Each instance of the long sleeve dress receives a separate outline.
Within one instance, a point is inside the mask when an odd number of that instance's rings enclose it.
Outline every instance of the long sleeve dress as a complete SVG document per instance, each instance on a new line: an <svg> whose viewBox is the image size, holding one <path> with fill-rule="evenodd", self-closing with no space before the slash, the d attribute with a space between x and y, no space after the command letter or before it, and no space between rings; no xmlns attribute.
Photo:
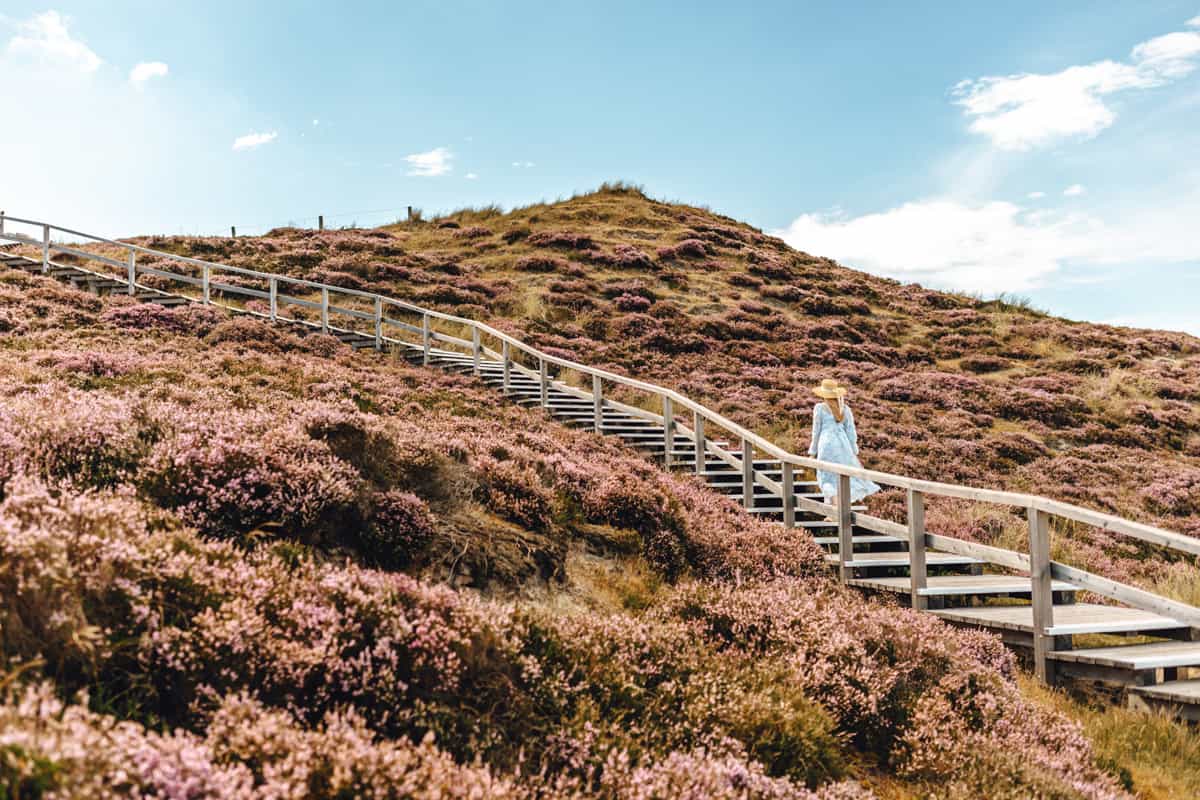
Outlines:
<svg viewBox="0 0 1200 800"><path fill-rule="evenodd" d="M813 414L812 439L808 453L820 460L861 468L857 455L858 451L857 435L852 410L846 405L842 421L838 422L827 403L821 402L815 406ZM881 487L868 479L851 477L851 502L860 500L879 491ZM836 473L817 470L817 480L822 494L828 499L838 495L838 477Z"/></svg>

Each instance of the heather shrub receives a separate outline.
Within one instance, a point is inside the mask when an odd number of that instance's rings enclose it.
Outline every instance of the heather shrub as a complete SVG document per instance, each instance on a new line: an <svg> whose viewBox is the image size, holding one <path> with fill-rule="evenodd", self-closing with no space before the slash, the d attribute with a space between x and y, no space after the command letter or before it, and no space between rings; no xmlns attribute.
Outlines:
<svg viewBox="0 0 1200 800"><path fill-rule="evenodd" d="M973 355L962 358L959 363L960 367L966 371L978 374L1001 371L1012 365L1008 360L1000 357L987 355Z"/></svg>
<svg viewBox="0 0 1200 800"><path fill-rule="evenodd" d="M354 500L359 477L352 467L336 458L327 446L290 429L280 428L270 414L243 414L224 418L218 427L201 420L182 422L176 432L155 444L138 479L144 492L156 502L179 513L182 518L203 531L220 536L240 536L267 522L303 530L333 519Z"/></svg>
<svg viewBox="0 0 1200 800"><path fill-rule="evenodd" d="M641 537L643 554L649 562L659 568L671 581L679 576L687 564L683 519L677 506L651 482L623 473L611 473L585 489L581 499L582 510L588 520L637 531Z"/></svg>
<svg viewBox="0 0 1200 800"><path fill-rule="evenodd" d="M238 315L218 323L203 339L210 345L227 344L238 346L247 346L267 352L278 352L297 348L300 344L300 340L277 325L253 317Z"/></svg>
<svg viewBox="0 0 1200 800"><path fill-rule="evenodd" d="M523 272L547 273L556 272L563 272L570 266L570 262L556 256L551 256L535 254L518 258L514 265L514 269Z"/></svg>
<svg viewBox="0 0 1200 800"><path fill-rule="evenodd" d="M623 312L643 312L649 309L652 304L651 301L642 296L625 293L620 295L613 300L613 304L616 309Z"/></svg>
<svg viewBox="0 0 1200 800"><path fill-rule="evenodd" d="M132 305L114 305L107 308L101 316L103 320L119 327L143 330L157 330L174 334L205 336L220 322L226 319L226 313L213 307L194 304L166 307L151 302Z"/></svg>
<svg viewBox="0 0 1200 800"><path fill-rule="evenodd" d="M153 435L142 406L109 396L51 385L45 390L4 401L0 425L0 494L6 480L21 471L47 480L68 482L82 487L114 485L130 478L147 452Z"/></svg>
<svg viewBox="0 0 1200 800"><path fill-rule="evenodd" d="M546 530L551 524L553 515L554 498L542 484L540 477L530 466L507 460L498 460L490 456L477 456L472 465L474 474L477 480L476 498L493 513L536 531Z"/></svg>
<svg viewBox="0 0 1200 800"><path fill-rule="evenodd" d="M414 494L394 490L374 494L369 501L367 518L360 537L360 544L363 554L374 563L387 568L402 567L411 562L416 555L421 552L434 536L434 522L426 503Z"/></svg>
<svg viewBox="0 0 1200 800"><path fill-rule="evenodd" d="M546 231L532 234L526 237L525 241L532 246L545 247L553 247L580 250L590 250L595 247L595 243L589 235L566 231Z"/></svg>

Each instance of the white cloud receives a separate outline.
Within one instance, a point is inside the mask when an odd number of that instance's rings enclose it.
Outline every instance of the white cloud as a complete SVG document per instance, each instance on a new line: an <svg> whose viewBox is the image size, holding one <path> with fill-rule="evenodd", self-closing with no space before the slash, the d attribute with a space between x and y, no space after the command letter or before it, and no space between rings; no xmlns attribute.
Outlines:
<svg viewBox="0 0 1200 800"><path fill-rule="evenodd" d="M474 180L478 178L477 174L472 172L468 172L465 176L466 179L470 180Z"/></svg>
<svg viewBox="0 0 1200 800"><path fill-rule="evenodd" d="M162 62L143 62L136 65L130 72L129 78L132 83L136 85L142 85L151 78L168 76L169 68L167 64Z"/></svg>
<svg viewBox="0 0 1200 800"><path fill-rule="evenodd" d="M1073 66L1053 74L1021 74L1005 76L989 76L960 82L952 90L955 101L971 120L970 131L989 137L995 147L1006 150L1026 150L1055 143L1070 137L1092 138L1113 124L1117 114L1106 103L1107 96L1121 91L1156 87L1186 75L1196 69L1200 60L1200 32L1185 31L1166 34L1135 45L1127 62L1105 60L1086 65Z"/></svg>
<svg viewBox="0 0 1200 800"><path fill-rule="evenodd" d="M515 168L533 168L535 165L535 163L530 161L514 161L511 165Z"/></svg>
<svg viewBox="0 0 1200 800"><path fill-rule="evenodd" d="M1200 337L1200 323L1194 315L1187 316L1164 314L1159 311L1139 314L1125 315L1104 320L1103 324L1126 327L1145 329L1178 331Z"/></svg>
<svg viewBox="0 0 1200 800"><path fill-rule="evenodd" d="M1035 191L1028 193L1027 197L1034 200L1041 199L1045 197L1045 192L1041 191Z"/></svg>
<svg viewBox="0 0 1200 800"><path fill-rule="evenodd" d="M1189 20L1186 24L1187 26L1200 28L1200 15Z"/></svg>
<svg viewBox="0 0 1200 800"><path fill-rule="evenodd" d="M408 176L440 176L448 173L452 170L453 154L447 147L439 147L430 151L407 155L404 159L409 165Z"/></svg>
<svg viewBox="0 0 1200 800"><path fill-rule="evenodd" d="M312 126L317 127L315 126L319 126L320 122L320 120L315 118L312 121Z"/></svg>
<svg viewBox="0 0 1200 800"><path fill-rule="evenodd" d="M274 141L278 135L276 131L270 132L252 133L238 137L233 142L232 149L236 151L239 150L252 149Z"/></svg>
<svg viewBox="0 0 1200 800"><path fill-rule="evenodd" d="M1073 184L1065 189L1063 192L1063 196L1068 197L1076 197L1085 194L1086 188L1080 184Z"/></svg>
<svg viewBox="0 0 1200 800"><path fill-rule="evenodd" d="M1027 212L1015 204L1001 201L972 206L954 200L936 199L910 202L889 211L852 218L807 213L778 234L797 249L829 257L872 272L953 289L988 292L1021 291L1038 285L1048 276L1059 270L1065 260L1085 255L1090 246L1087 234L1091 226L1086 218Z"/></svg>
<svg viewBox="0 0 1200 800"><path fill-rule="evenodd" d="M1194 220L1200 217L1200 190L1176 194L1167 204L1142 203L1107 220L1076 210L1031 208L1008 202L969 203L941 197L910 202L886 211L854 217L837 214L804 214L776 234L801 251L834 258L859 269L941 288L989 293L1025 291L1049 284L1094 280L1108 267L1153 266L1200 263L1200 241L1194 234Z"/></svg>
<svg viewBox="0 0 1200 800"><path fill-rule="evenodd" d="M44 66L64 68L84 73L94 73L103 63L102 59L80 40L73 38L68 28L68 19L52 9L17 24L17 33L6 45L6 55L17 60L29 61Z"/></svg>

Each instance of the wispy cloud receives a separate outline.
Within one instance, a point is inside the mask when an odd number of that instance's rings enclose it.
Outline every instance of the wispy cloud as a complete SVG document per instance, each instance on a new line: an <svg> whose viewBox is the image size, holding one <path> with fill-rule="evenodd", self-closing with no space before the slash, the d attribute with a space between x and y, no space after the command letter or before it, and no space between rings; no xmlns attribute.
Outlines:
<svg viewBox="0 0 1200 800"><path fill-rule="evenodd" d="M32 62L40 65L68 69L84 73L93 73L103 64L103 60L82 41L73 37L68 27L70 20L52 9L17 24L17 33L8 42L5 49L6 55L14 59Z"/></svg>
<svg viewBox="0 0 1200 800"><path fill-rule="evenodd" d="M1074 197L1081 196L1086 193L1086 188L1080 184L1074 184L1063 190L1063 196L1068 197Z"/></svg>
<svg viewBox="0 0 1200 800"><path fill-rule="evenodd" d="M143 62L136 65L130 72L129 78L132 84L140 86L152 78L168 76L169 68L166 63L156 61L154 62Z"/></svg>
<svg viewBox="0 0 1200 800"><path fill-rule="evenodd" d="M475 173L469 171L464 177L469 180L473 180L478 179L479 176Z"/></svg>
<svg viewBox="0 0 1200 800"><path fill-rule="evenodd" d="M1200 216L1200 191L1172 198L1169 204L1145 207L1110 221L1074 209L1032 208L1009 202L972 203L941 197L909 202L882 212L853 217L837 214L804 214L776 233L797 249L835 258L851 266L892 277L952 289L984 292L1023 291L1061 281L1066 268L1085 267L1091 275L1102 265L1157 264L1188 264L1200 260L1200 241L1194 236L1192 221Z"/></svg>
<svg viewBox="0 0 1200 800"><path fill-rule="evenodd" d="M438 147L427 152L411 154L404 157L405 162L409 165L408 175L413 176L432 177L446 174L451 171L454 155L447 147Z"/></svg>
<svg viewBox="0 0 1200 800"><path fill-rule="evenodd" d="M1196 16L1188 21L1186 24L1187 26L1192 27L1200 28L1200 16Z"/></svg>
<svg viewBox="0 0 1200 800"><path fill-rule="evenodd" d="M278 135L276 131L271 132L251 133L236 138L233 143L232 149L236 151L256 148L274 141Z"/></svg>
<svg viewBox="0 0 1200 800"><path fill-rule="evenodd" d="M524 169L532 168L536 166L534 162L530 161L514 161L511 165L515 168L526 168Z"/></svg>
<svg viewBox="0 0 1200 800"><path fill-rule="evenodd" d="M836 215L807 214L798 218L779 234L791 245L805 251L833 257L853 266L907 280L917 280L953 289L990 292L1022 290L1039 284L1044 278L1058 270L1063 260L1086 253L1088 224L1080 218L1038 218L1024 212L1019 205L1002 201L971 206L948 198L909 202L884 212L849 218Z"/></svg>
<svg viewBox="0 0 1200 800"><path fill-rule="evenodd" d="M1026 150L1053 144L1067 138L1092 138L1116 121L1116 112L1105 102L1108 96L1118 92L1160 86L1195 71L1200 61L1200 31L1178 31L1151 39L1134 46L1127 61L1104 60L1085 65L1072 66L1057 73L990 76L960 82L952 91L955 101L971 119L970 130L988 137L995 147L1006 150Z"/></svg>
<svg viewBox="0 0 1200 800"><path fill-rule="evenodd" d="M1045 197L1045 192L1041 191L1035 191L1028 193L1027 197L1034 200L1041 199Z"/></svg>

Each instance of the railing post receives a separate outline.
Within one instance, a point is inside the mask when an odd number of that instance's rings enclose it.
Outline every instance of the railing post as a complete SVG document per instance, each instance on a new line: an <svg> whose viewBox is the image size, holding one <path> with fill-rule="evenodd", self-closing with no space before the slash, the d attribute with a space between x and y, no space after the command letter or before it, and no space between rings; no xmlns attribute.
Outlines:
<svg viewBox="0 0 1200 800"><path fill-rule="evenodd" d="M422 338L423 364L427 366L430 362L431 348L431 339L430 318L428 313L422 313Z"/></svg>
<svg viewBox="0 0 1200 800"><path fill-rule="evenodd" d="M274 323L278 318L278 285L277 278L273 276L269 279L270 318Z"/></svg>
<svg viewBox="0 0 1200 800"><path fill-rule="evenodd" d="M852 576L853 569L847 565L853 561L854 554L851 497L851 482L849 476L838 474L838 492L836 500L839 547L839 577L843 583L847 582Z"/></svg>
<svg viewBox="0 0 1200 800"><path fill-rule="evenodd" d="M907 493L907 509L909 542L911 607L922 611L928 607L928 599L923 593L927 586L927 575L925 529L925 508L924 495L920 492L910 489Z"/></svg>
<svg viewBox="0 0 1200 800"><path fill-rule="evenodd" d="M5 212L0 209L0 237L5 233Z"/></svg>
<svg viewBox="0 0 1200 800"><path fill-rule="evenodd" d="M329 332L329 295L328 288L322 286L321 291L321 326L323 332Z"/></svg>
<svg viewBox="0 0 1200 800"><path fill-rule="evenodd" d="M480 375L481 348L480 339L480 333L478 327L472 326L472 340L473 362L473 372L476 376Z"/></svg>
<svg viewBox="0 0 1200 800"><path fill-rule="evenodd" d="M376 295L374 305L374 325L375 347L376 351L381 351L383 347L383 302L382 297Z"/></svg>
<svg viewBox="0 0 1200 800"><path fill-rule="evenodd" d="M753 460L753 444L748 440L743 438L741 449L742 464L743 504L746 509L751 509L754 505L754 483Z"/></svg>
<svg viewBox="0 0 1200 800"><path fill-rule="evenodd" d="M549 382L547 365L544 358L539 358L539 373L540 403L542 408L548 408L549 404L548 399Z"/></svg>
<svg viewBox="0 0 1200 800"><path fill-rule="evenodd" d="M782 467L782 491L783 521L785 529L795 529L795 523L794 465L784 460Z"/></svg>
<svg viewBox="0 0 1200 800"><path fill-rule="evenodd" d="M127 272L128 294L132 296L136 293L136 251L130 249L128 253L127 266Z"/></svg>
<svg viewBox="0 0 1200 800"><path fill-rule="evenodd" d="M50 264L50 226L44 223L43 228L42 255L42 270L43 274L48 273Z"/></svg>
<svg viewBox="0 0 1200 800"><path fill-rule="evenodd" d="M210 284L211 278L211 269L206 263L202 268L202 295L204 304L209 304L211 300Z"/></svg>
<svg viewBox="0 0 1200 800"><path fill-rule="evenodd" d="M505 395L510 394L511 374L512 361L510 355L510 346L508 340L502 340L502 390Z"/></svg>
<svg viewBox="0 0 1200 800"><path fill-rule="evenodd" d="M706 456L705 425L705 419L697 412L693 412L693 429L695 440L695 472L700 475L705 469Z"/></svg>
<svg viewBox="0 0 1200 800"><path fill-rule="evenodd" d="M670 397L664 396L663 401L664 435L664 468L670 468L672 463L674 444L674 430L675 426L672 401Z"/></svg>
<svg viewBox="0 0 1200 800"><path fill-rule="evenodd" d="M594 421L594 432L600 435L603 431L603 406L602 381L599 375L592 375L592 382L593 405Z"/></svg>
<svg viewBox="0 0 1200 800"><path fill-rule="evenodd" d="M1030 540L1032 620L1033 628L1033 652L1035 676L1046 685L1054 685L1053 663L1048 656L1053 647L1053 637L1047 634L1047 630L1053 627L1053 609L1052 576L1050 566L1050 519L1046 512L1030 507L1028 513Z"/></svg>

